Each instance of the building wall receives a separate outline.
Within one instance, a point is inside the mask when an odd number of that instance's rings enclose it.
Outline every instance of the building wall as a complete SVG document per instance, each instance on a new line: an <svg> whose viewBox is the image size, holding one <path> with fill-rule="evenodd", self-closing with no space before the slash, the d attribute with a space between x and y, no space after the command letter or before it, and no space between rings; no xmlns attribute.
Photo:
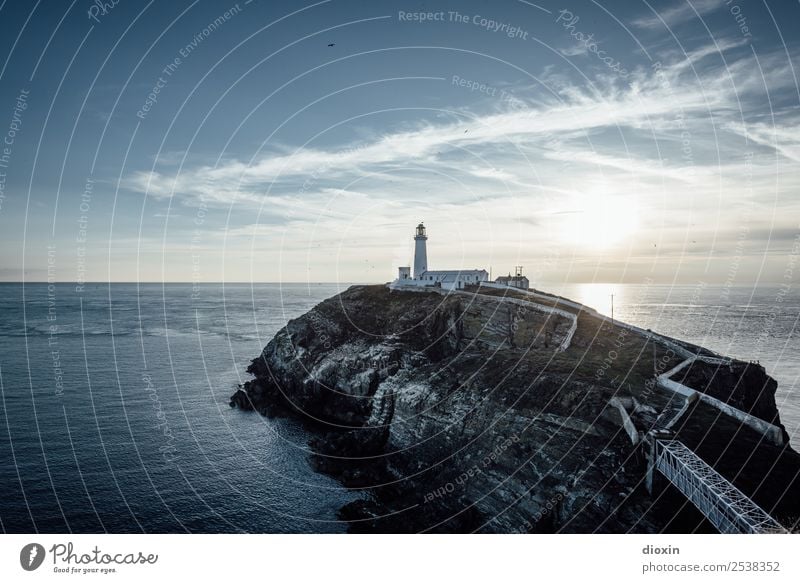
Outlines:
<svg viewBox="0 0 800 583"><path fill-rule="evenodd" d="M529 279L525 276L519 277L520 276L509 277L503 276L496 279L494 283L507 286L525 290L529 289L530 285Z"/></svg>
<svg viewBox="0 0 800 583"><path fill-rule="evenodd" d="M417 236L415 239L415 248L413 276L415 278L419 278L423 272L427 271L427 260L426 237Z"/></svg>

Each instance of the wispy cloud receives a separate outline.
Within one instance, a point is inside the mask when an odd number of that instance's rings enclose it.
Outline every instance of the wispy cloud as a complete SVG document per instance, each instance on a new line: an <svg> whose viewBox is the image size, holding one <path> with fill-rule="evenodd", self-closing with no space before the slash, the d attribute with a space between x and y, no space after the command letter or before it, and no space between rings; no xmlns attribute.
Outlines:
<svg viewBox="0 0 800 583"><path fill-rule="evenodd" d="M473 256L478 265L490 265L494 254L517 254L521 245L539 250L558 243L561 253L572 245L560 235L581 231L601 200L621 212L636 208L636 223L625 240L637 257L683 253L687 256L718 255L727 235L752 214L753 205L780 207L775 228L790 229L789 218L799 210L794 193L800 186L796 165L800 160L800 110L778 107L776 97L793 89L788 64L777 55L761 54L757 63L750 51L735 52L740 43L723 39L667 60L659 71L644 67L632 70L627 84L608 76L598 76L588 85L544 73L548 91L514 88L521 101L481 111L455 110L447 117L383 133L336 148L289 148L283 145L251 162L225 159L217 164L197 163L188 155L182 166L160 165L128 175L123 182L128 189L162 199L242 210L248 217L217 233L239 247L252 245L266 253L279 249L282 258L291 262L319 261L318 270L351 254L350 265L379 264L378 255L389 253L397 265L407 262L407 222L436 217L439 237L455 243L436 258L438 263L459 266ZM774 117L764 112L767 96L774 101ZM729 51L724 62L708 58L720 51ZM352 232L358 232L358 249L350 249ZM358 259L369 248L370 258Z"/></svg>
<svg viewBox="0 0 800 583"><path fill-rule="evenodd" d="M762 122L748 124L742 123L730 123L727 128L759 145L769 147L782 157L795 162L800 162L800 124L785 125L777 123L769 124Z"/></svg>
<svg viewBox="0 0 800 583"><path fill-rule="evenodd" d="M563 48L558 49L561 54L565 56L570 57L588 54L588 45L579 43L569 47Z"/></svg>
<svg viewBox="0 0 800 583"><path fill-rule="evenodd" d="M652 119L660 119L672 114L678 106L685 112L703 112L710 106L721 106L721 95L703 94L696 90L682 91L668 101L660 89L645 77L631 89L622 92L610 87L600 100L593 92L580 91L575 88L560 88L561 100L552 100L548 107L531 108L474 116L461 122L422 126L412 130L387 134L373 142L340 150L300 149L292 153L267 156L250 164L239 161L227 161L215 166L205 165L171 175L160 170L135 172L126 179L125 187L157 197L195 195L221 202L259 200L256 188L268 190L275 182L293 179L300 189L304 181L337 178L421 162L434 166L444 152L472 151L476 148L501 145L522 147L539 142L543 144L554 137L581 136L596 128L615 127L640 127Z"/></svg>
<svg viewBox="0 0 800 583"><path fill-rule="evenodd" d="M758 144L768 144L765 127L752 125L747 132L736 123L752 92L758 93L768 82L772 90L781 84L780 78L765 81L753 66L752 58L745 57L706 71L702 83L687 69L682 58L655 74L647 69L634 72L630 87L621 86L602 78L594 86L584 87L558 81L554 88L556 95L523 108L480 114L461 112L459 122L429 123L410 129L385 134L370 141L329 150L306 148L291 151L282 148L251 163L229 159L218 164L167 168L135 172L124 179L124 187L156 197L202 198L206 203L285 206L319 203L335 187L350 192L349 182L358 178L361 189L373 193L387 189L389 177L402 170L406 180L418 172L440 172L519 184L539 184L547 169L539 165L544 160L568 162L612 168L630 173L688 182L708 173L701 168L708 164L705 149L717 150L725 145L714 132L727 131L739 136L748 135ZM694 150L691 162L697 171L690 176L683 171L687 161L680 163L667 151L650 160L639 155L610 153L608 133L636 134L642 139L678 139L682 133L689 132ZM790 159L796 159L796 142L790 125L786 131L773 132L770 145ZM690 54L695 62L718 49L703 47ZM627 146L615 137L613 151ZM720 41L723 49L737 44ZM394 196L397 184L387 190Z"/></svg>
<svg viewBox="0 0 800 583"><path fill-rule="evenodd" d="M713 11L722 6L725 0L680 0L666 8L661 9L651 4L650 13L633 20L632 23L635 27L646 29L659 29L663 27L671 28Z"/></svg>

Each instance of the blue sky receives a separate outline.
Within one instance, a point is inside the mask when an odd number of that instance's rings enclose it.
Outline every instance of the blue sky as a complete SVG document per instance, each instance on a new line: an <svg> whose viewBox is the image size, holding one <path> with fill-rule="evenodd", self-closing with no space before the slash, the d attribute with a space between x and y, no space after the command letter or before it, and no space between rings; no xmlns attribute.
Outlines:
<svg viewBox="0 0 800 583"><path fill-rule="evenodd" d="M7 0L0 4L0 129L7 149L0 165L0 280L121 281L386 281L411 260L413 227L423 219L429 230L429 264L436 268L490 268L497 274L522 263L534 282L781 282L795 264L800 230L800 97L798 47L800 3L696 0L589 2L265 2L135 2L122 0L103 9L89 0L55 3Z"/></svg>

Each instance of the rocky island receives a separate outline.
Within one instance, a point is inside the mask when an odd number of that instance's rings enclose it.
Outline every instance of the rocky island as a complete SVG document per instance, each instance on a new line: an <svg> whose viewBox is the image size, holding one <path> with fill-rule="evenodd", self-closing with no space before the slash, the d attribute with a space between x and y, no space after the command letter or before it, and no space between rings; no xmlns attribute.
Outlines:
<svg viewBox="0 0 800 583"><path fill-rule="evenodd" d="M543 292L480 284L458 290L392 288L386 285L354 286L286 324L247 369L254 376L231 397L231 406L268 415L293 415L314 429L312 464L363 495L339 511L352 532L578 532L715 532L720 529L656 470L655 438L680 441L710 472L768 513L783 530L796 531L800 514L800 456L790 446L775 403L776 383L759 364L727 359L708 350L610 319L587 307Z"/></svg>

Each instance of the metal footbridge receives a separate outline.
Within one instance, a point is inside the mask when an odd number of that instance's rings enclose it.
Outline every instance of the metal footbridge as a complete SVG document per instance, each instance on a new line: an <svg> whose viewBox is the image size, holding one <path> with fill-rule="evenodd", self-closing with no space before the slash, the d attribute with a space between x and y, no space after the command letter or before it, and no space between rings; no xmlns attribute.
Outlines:
<svg viewBox="0 0 800 583"><path fill-rule="evenodd" d="M654 444L652 467L660 473L692 502L721 533L788 533L779 523L680 441L655 439Z"/></svg>

